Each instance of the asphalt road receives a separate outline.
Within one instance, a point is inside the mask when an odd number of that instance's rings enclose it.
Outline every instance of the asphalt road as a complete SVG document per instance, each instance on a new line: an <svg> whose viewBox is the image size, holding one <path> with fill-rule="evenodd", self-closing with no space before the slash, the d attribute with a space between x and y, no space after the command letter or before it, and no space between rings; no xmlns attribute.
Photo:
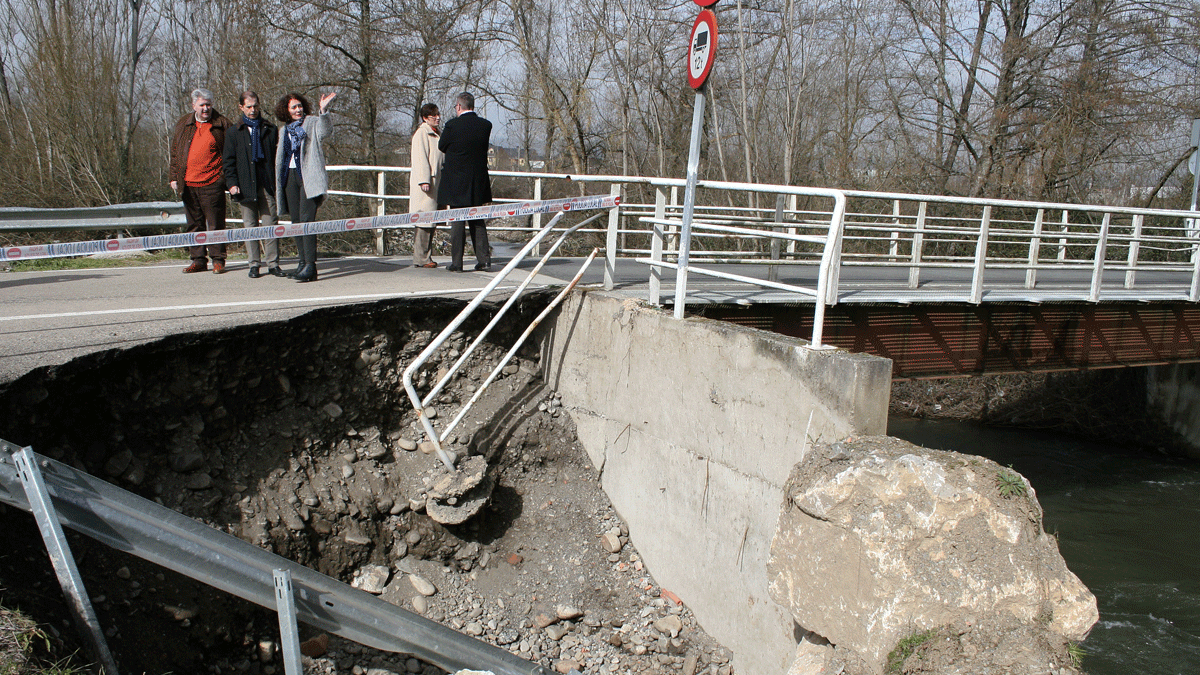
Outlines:
<svg viewBox="0 0 1200 675"><path fill-rule="evenodd" d="M285 320L321 307L408 297L473 297L496 275L482 272L448 273L443 266L435 269L411 268L410 259L357 257L319 260L320 279L312 284L268 276L250 280L246 261L231 260L224 275L210 273L181 274L186 263L154 266L35 272L0 272L0 383L12 382L34 368L65 363L82 355L104 350L126 348L172 335ZM527 275L518 271L505 280L499 290L513 287ZM536 281L553 284L551 278Z"/></svg>

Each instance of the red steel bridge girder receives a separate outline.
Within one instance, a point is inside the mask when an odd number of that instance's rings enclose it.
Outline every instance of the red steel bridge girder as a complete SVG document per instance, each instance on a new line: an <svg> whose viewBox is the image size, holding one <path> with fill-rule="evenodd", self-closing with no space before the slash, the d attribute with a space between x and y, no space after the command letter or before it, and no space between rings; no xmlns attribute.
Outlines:
<svg viewBox="0 0 1200 675"><path fill-rule="evenodd" d="M1039 304L1010 303L979 305L959 303L931 305L839 305L825 310L824 342L847 350L886 357L893 361L893 379L902 379L1042 371L1078 370L1200 361L1200 306L1188 303L1083 303ZM804 339L812 334L813 308L811 304L774 304L747 306L711 305L698 311L705 316Z"/></svg>

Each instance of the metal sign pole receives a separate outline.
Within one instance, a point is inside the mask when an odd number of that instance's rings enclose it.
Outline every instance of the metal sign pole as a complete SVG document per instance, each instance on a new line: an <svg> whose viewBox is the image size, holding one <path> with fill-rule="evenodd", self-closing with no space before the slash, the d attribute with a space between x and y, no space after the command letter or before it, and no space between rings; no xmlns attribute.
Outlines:
<svg viewBox="0 0 1200 675"><path fill-rule="evenodd" d="M684 317L688 268L691 238L691 230L698 173L699 156L705 105L704 86L696 90L689 154L680 240L679 247L674 306L674 317L679 320Z"/></svg>
<svg viewBox="0 0 1200 675"><path fill-rule="evenodd" d="M1189 170L1193 175L1193 182L1190 206L1191 211L1197 211L1197 200L1200 184L1200 152L1197 148L1200 144L1200 119L1193 119L1191 135L1191 144L1193 151L1188 163ZM1197 218L1188 219L1188 237L1197 237Z"/></svg>

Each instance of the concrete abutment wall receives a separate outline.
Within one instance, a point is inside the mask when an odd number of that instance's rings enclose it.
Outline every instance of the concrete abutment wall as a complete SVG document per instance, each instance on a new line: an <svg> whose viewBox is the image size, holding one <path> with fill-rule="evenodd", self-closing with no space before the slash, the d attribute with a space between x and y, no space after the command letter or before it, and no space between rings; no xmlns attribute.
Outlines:
<svg viewBox="0 0 1200 675"><path fill-rule="evenodd" d="M792 617L769 598L766 566L789 472L814 443L885 432L891 379L890 360L837 350L812 350L803 341L705 319L674 320L667 312L607 294L592 292L573 295L543 330L543 366L548 385L558 391L577 424L579 437L601 475L603 487L630 528L631 537L658 582L688 604L708 632L734 651L736 668L747 675L774 675L786 672L796 649Z"/></svg>
<svg viewBox="0 0 1200 675"><path fill-rule="evenodd" d="M1146 405L1150 422L1164 425L1176 434L1182 450L1190 457L1200 459L1200 363L1184 363L1149 367L1145 371Z"/></svg>

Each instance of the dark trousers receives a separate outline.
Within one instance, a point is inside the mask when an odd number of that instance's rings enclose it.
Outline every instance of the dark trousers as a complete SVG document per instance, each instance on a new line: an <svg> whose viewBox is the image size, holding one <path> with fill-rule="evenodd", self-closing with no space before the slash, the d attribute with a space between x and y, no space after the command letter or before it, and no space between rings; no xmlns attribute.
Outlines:
<svg viewBox="0 0 1200 675"><path fill-rule="evenodd" d="M208 186L196 186L184 185L182 195L186 215L187 225L186 232L191 233L226 229L226 202L224 181L222 180ZM206 254L214 260L224 261L226 257L226 244L201 245L189 247L190 259L206 262Z"/></svg>
<svg viewBox="0 0 1200 675"><path fill-rule="evenodd" d="M468 221L451 221L450 228L452 266L461 268L465 246L465 229L469 227L472 243L477 261L479 265L486 266L490 265L490 247L486 229L486 220L481 219Z"/></svg>
<svg viewBox="0 0 1200 675"><path fill-rule="evenodd" d="M286 202L293 223L301 223L312 222L316 220L316 213L321 201L308 198L304 186L301 171L297 169L289 169L284 190ZM316 235L304 235L293 238L296 244L300 266L296 269L298 273L305 264L316 264Z"/></svg>
<svg viewBox="0 0 1200 675"><path fill-rule="evenodd" d="M289 214L293 223L303 223L315 221L319 202L307 197L300 169L289 169L285 187L285 196Z"/></svg>

